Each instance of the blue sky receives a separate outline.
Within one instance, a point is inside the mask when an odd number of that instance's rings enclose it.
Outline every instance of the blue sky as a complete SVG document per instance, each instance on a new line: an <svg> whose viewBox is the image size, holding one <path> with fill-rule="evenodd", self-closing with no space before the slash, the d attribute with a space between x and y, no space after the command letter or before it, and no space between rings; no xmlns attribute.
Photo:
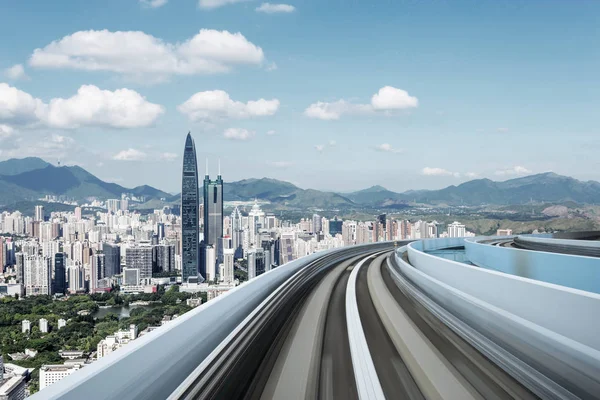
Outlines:
<svg viewBox="0 0 600 400"><path fill-rule="evenodd" d="M69 164L79 164L101 178L129 186L148 184L173 192L179 191L181 159L185 136L189 129L195 138L201 173L207 156L214 174L219 157L225 181L264 176L287 180L305 188L347 191L380 184L396 191L442 187L482 176L498 180L550 170L582 179L600 180L600 110L600 1L383 0L293 0L262 7L260 1L210 0L103 0L50 2L5 0L0 4L0 74L0 159L32 155Z"/></svg>

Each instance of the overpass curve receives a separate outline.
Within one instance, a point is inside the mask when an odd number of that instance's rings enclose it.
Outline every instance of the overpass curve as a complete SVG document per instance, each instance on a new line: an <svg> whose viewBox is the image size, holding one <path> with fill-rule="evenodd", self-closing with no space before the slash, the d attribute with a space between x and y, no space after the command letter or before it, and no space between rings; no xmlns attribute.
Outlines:
<svg viewBox="0 0 600 400"><path fill-rule="evenodd" d="M597 398L593 391L597 382L584 377L586 387L579 392L567 389L534 368L519 361L517 357L466 322L423 288L406 271L411 266L404 242L389 242L343 248L316 254L282 266L181 317L175 324L157 330L124 348L51 386L32 398L47 399L143 399L148 398L167 399L389 399L398 398L421 399L470 399Z"/></svg>

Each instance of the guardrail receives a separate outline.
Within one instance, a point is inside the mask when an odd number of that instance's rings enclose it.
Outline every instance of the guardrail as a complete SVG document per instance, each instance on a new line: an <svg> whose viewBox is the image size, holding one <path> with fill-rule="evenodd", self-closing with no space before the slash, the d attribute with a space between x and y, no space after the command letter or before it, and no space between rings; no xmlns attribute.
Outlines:
<svg viewBox="0 0 600 400"><path fill-rule="evenodd" d="M589 399L600 393L600 339L597 334L600 324L590 315L600 315L600 295L575 290L481 268L437 257L423 252L423 248L433 249L443 247L451 242L431 240L413 243L398 251L395 258L401 272L439 304L507 349L578 396ZM503 249L487 245L492 249Z"/></svg>
<svg viewBox="0 0 600 400"><path fill-rule="evenodd" d="M387 246L391 247L392 243L379 243L374 245L352 246L324 251L301 258L274 269L204 304L169 323L130 343L126 346L53 384L31 397L32 400L60 399L64 400L137 399L167 398L236 328L247 317L276 289L296 273L314 261L330 254L338 254L340 260L367 251L375 246Z"/></svg>
<svg viewBox="0 0 600 400"><path fill-rule="evenodd" d="M466 238L464 242L466 254L469 260L474 264L484 268L548 283L600 294L600 281L598 277L600 273L600 260L591 257L529 250L508 247L494 246L480 242L483 238ZM548 241L558 239L527 237L531 241L543 240Z"/></svg>

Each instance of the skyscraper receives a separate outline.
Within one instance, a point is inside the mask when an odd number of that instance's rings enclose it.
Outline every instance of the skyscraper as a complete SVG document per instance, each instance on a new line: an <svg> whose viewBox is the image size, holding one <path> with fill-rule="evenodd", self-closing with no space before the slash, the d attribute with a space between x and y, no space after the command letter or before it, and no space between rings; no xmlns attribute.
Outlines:
<svg viewBox="0 0 600 400"><path fill-rule="evenodd" d="M44 221L45 216L44 213L44 206L40 205L37 205L35 206L34 221Z"/></svg>
<svg viewBox="0 0 600 400"><path fill-rule="evenodd" d="M221 248L219 238L223 237L223 182L219 168L219 172L215 181L211 181L207 169L203 184L204 212L204 241L205 245L212 245L216 252L216 261L220 264L223 260L223 249ZM200 271L201 275L206 279L206 271Z"/></svg>
<svg viewBox="0 0 600 400"><path fill-rule="evenodd" d="M182 229L182 276L183 282L188 282L190 277L196 279L198 275L199 253L199 203L197 162L195 145L190 133L188 133L185 144L183 161L181 205Z"/></svg>
<svg viewBox="0 0 600 400"><path fill-rule="evenodd" d="M55 253L54 260L54 274L53 289L53 293L60 294L65 294L67 289L66 280L66 254L62 253Z"/></svg>

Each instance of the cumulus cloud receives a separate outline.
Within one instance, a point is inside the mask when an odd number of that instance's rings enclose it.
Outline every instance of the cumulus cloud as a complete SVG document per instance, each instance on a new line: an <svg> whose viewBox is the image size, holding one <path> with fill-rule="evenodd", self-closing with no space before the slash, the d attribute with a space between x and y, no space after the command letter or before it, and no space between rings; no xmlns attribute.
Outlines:
<svg viewBox="0 0 600 400"><path fill-rule="evenodd" d="M467 172L466 174L465 172L465 176L468 178L469 178L473 179L476 178L480 175L474 172Z"/></svg>
<svg viewBox="0 0 600 400"><path fill-rule="evenodd" d="M14 129L10 126L2 124L0 124L0 141L9 137L13 135L14 131Z"/></svg>
<svg viewBox="0 0 600 400"><path fill-rule="evenodd" d="M416 108L418 105L418 98L409 95L405 90L399 89L389 86L385 86L378 91L371 99L371 104L375 110L396 110L412 108Z"/></svg>
<svg viewBox="0 0 600 400"><path fill-rule="evenodd" d="M0 83L0 120L11 121L18 123L32 123L45 125L51 127L67 129L85 126L94 126L118 128L129 128L149 126L164 112L164 107L149 102L137 92L129 89L119 89L114 91L102 90L92 85L82 85L74 96L65 99L61 98L51 99L49 103L45 103L27 93L4 83Z"/></svg>
<svg viewBox="0 0 600 400"><path fill-rule="evenodd" d="M501 176L514 176L531 174L533 172L532 171L522 166L514 166L514 167L502 170L499 170L495 172L496 175Z"/></svg>
<svg viewBox="0 0 600 400"><path fill-rule="evenodd" d="M234 33L209 29L202 29L193 37L181 43L169 43L140 31L117 31L99 30L79 31L55 41L42 48L35 49L29 60L31 67L48 68L64 68L93 71L106 71L118 73L134 78L145 78L149 75L158 81L174 74L185 75L220 73L228 72L236 65L261 65L264 59L264 54L262 49L249 41L240 33Z"/></svg>
<svg viewBox="0 0 600 400"><path fill-rule="evenodd" d="M330 140L328 143L329 146L332 147L336 145L338 143L334 140Z"/></svg>
<svg viewBox="0 0 600 400"><path fill-rule="evenodd" d="M29 94L5 83L0 83L0 120L11 121L18 123L30 122L38 120L44 116L47 106L39 99L33 97Z"/></svg>
<svg viewBox="0 0 600 400"><path fill-rule="evenodd" d="M17 64L13 66L4 70L4 73L6 77L12 80L28 79L26 78L28 78L25 72L24 68L22 64Z"/></svg>
<svg viewBox="0 0 600 400"><path fill-rule="evenodd" d="M268 72L276 70L278 67L276 63L274 62L270 62L266 67L266 71L268 71Z"/></svg>
<svg viewBox="0 0 600 400"><path fill-rule="evenodd" d="M318 144L320 145L314 145L315 149L319 152L321 152L325 149L325 145Z"/></svg>
<svg viewBox="0 0 600 400"><path fill-rule="evenodd" d="M269 164L268 165L278 168L287 168L293 165L294 165L294 163L289 161L271 161L267 163Z"/></svg>
<svg viewBox="0 0 600 400"><path fill-rule="evenodd" d="M158 8L163 6L168 3L168 0L139 0L140 4L141 4L146 7L154 8Z"/></svg>
<svg viewBox="0 0 600 400"><path fill-rule="evenodd" d="M240 128L228 128L223 132L223 136L228 139L233 140L243 141L248 140L254 137L255 133L246 129Z"/></svg>
<svg viewBox="0 0 600 400"><path fill-rule="evenodd" d="M175 153L166 152L159 154L159 157L161 160L170 161L176 160L178 157L179 156Z"/></svg>
<svg viewBox="0 0 600 400"><path fill-rule="evenodd" d="M146 157L146 153L142 152L142 151L131 148L130 148L126 150L123 150L113 156L113 160L126 161L140 161L145 159Z"/></svg>
<svg viewBox="0 0 600 400"><path fill-rule="evenodd" d="M460 173L448 171L448 170L442 168L432 167L426 167L422 169L422 174L428 176L449 176L460 177Z"/></svg>
<svg viewBox="0 0 600 400"><path fill-rule="evenodd" d="M234 118L238 119L255 117L268 116L275 114L279 108L280 102L276 99L269 100L261 99L253 101L249 101L246 103L232 100L227 92L220 90L199 92L190 97L186 102L178 106L178 110L182 113L188 116L191 121L208 121L223 118Z"/></svg>
<svg viewBox="0 0 600 400"><path fill-rule="evenodd" d="M266 134L270 136L276 135L277 132L274 130L268 130Z"/></svg>
<svg viewBox="0 0 600 400"><path fill-rule="evenodd" d="M339 120L343 114L387 114L394 111L418 107L418 99L409 95L406 91L389 86L385 86L372 96L370 104L355 104L343 99L332 102L324 102L320 101L312 104L306 109L304 113L307 117L325 120Z"/></svg>
<svg viewBox="0 0 600 400"><path fill-rule="evenodd" d="M262 3L259 7L256 8L256 11L259 12L271 14L278 13L291 13L295 11L295 7L291 5L285 4Z"/></svg>
<svg viewBox="0 0 600 400"><path fill-rule="evenodd" d="M387 143L385 143L375 146L375 150L383 152L396 153L400 153L401 151L400 149L396 149L391 145Z"/></svg>
<svg viewBox="0 0 600 400"><path fill-rule="evenodd" d="M227 5L244 2L249 0L199 0L198 4L200 8L207 9L213 9L221 7Z"/></svg>

